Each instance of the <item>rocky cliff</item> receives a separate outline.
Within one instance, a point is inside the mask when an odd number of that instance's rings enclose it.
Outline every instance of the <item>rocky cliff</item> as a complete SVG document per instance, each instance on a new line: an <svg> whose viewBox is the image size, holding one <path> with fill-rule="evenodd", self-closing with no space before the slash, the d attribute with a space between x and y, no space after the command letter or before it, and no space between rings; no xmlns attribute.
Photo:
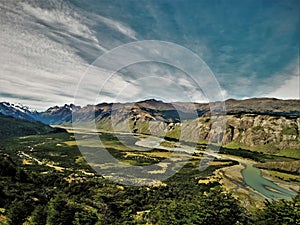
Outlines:
<svg viewBox="0 0 300 225"><path fill-rule="evenodd" d="M92 109L87 107L83 108L75 113L75 123L90 124L92 118L95 116L96 127L101 130L142 133L162 136L189 141L207 141L215 135L211 131L213 122L209 112L209 104L195 104L197 109L198 115L193 114L190 109L192 103L175 103L171 104L153 100L148 100L142 102L131 104L101 104L96 106ZM300 150L300 116L298 116L300 109L300 100L257 99L252 99L243 101L233 100L226 100L227 114L223 119L227 122L224 128L224 134L222 142L224 145L229 144L237 146L253 148L254 150L265 151L276 153L281 150L288 149Z"/></svg>
<svg viewBox="0 0 300 225"><path fill-rule="evenodd" d="M294 118L283 116L262 115L252 114L240 114L236 115L225 115L226 126L222 142L225 145L231 143L239 144L242 148L246 146L255 148L255 147L259 146L258 150L267 150L271 153L276 153L280 150L287 149L291 149L300 150L300 118ZM200 141L208 141L211 137L212 134L210 133L212 124L211 118L208 114L197 119L174 123L168 123L161 121L155 121L147 120L147 117L132 117L132 130L137 133L145 133L165 136L172 138L190 141L198 140ZM119 125L115 128L119 128L124 127ZM119 129L119 131L126 131L123 129Z"/></svg>
<svg viewBox="0 0 300 225"><path fill-rule="evenodd" d="M152 99L134 103L103 103L96 105L88 105L84 107L80 107L73 105L65 105L61 107L52 107L44 112L26 111L30 119L34 119L49 124L71 125L92 127L104 131L117 131L150 134L188 141L200 142L209 140L219 138L212 130L213 121L210 114L210 104L206 103L186 103L180 102L168 103ZM229 99L225 103L227 115L223 118L226 123L219 125L224 128L222 143L234 147L245 147L260 151L267 151L273 153L286 149L292 149L296 151L300 151L300 100L284 100L265 98L256 98L252 99L240 100ZM7 103L3 104L3 109L7 115L16 116L16 107L9 107ZM18 110L19 114L25 110Z"/></svg>

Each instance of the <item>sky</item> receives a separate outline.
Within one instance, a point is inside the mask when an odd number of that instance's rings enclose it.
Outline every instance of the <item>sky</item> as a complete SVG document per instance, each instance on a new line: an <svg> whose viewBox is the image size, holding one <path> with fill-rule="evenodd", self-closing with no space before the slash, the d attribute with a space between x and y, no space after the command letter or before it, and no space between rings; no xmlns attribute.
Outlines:
<svg viewBox="0 0 300 225"><path fill-rule="evenodd" d="M61 105L66 103L91 104L103 102L133 101L150 98L155 98L167 101L208 101L213 100L206 90L218 92L223 99L232 98L241 99L255 97L273 97L283 99L300 99L299 56L299 45L300 29L299 18L300 0L209 0L82 0L18 0L12 1L0 0L0 56L1 64L0 101L25 104L40 111L54 105ZM168 57L188 66L194 65L183 55L178 53L182 46L200 59L199 73L191 75L172 64L166 65L159 60L155 62L141 61L114 71L119 62L113 57L110 62L115 66L102 65L101 60L103 56L111 56L111 52L118 51L124 44L139 43L146 40L155 40L177 44L178 55L172 54L159 44L152 49L159 58ZM136 58L148 58L150 49L142 47L144 51L124 53L121 60L126 59L131 63ZM206 83L207 74L212 75L219 85L211 86Z"/></svg>

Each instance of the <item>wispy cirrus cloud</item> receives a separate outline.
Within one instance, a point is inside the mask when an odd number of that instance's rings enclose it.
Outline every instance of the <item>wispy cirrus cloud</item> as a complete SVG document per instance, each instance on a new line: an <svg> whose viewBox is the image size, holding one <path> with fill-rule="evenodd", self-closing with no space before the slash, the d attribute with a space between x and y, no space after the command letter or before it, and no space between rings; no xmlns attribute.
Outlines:
<svg viewBox="0 0 300 225"><path fill-rule="evenodd" d="M32 1L1 1L0 27L2 32L0 39L0 58L2 65L0 68L1 79L0 88L1 101L22 102L20 103L30 105L38 109L44 109L54 104L63 104L67 102L73 102L76 89L78 83L91 62L104 52L108 51L105 45L109 45L106 41L98 40L96 33L93 29L93 22L84 11L65 1L52 1L48 3L30 0ZM122 24L112 20L98 17L97 22L111 27L114 31L124 35L134 35L133 31ZM91 78L90 87L94 86ZM93 94L98 94L96 89Z"/></svg>
<svg viewBox="0 0 300 225"><path fill-rule="evenodd" d="M297 98L297 78L299 74L299 65L294 62L299 62L299 1L295 0L285 1L275 0L271 2L246 0L242 2L236 0L206 1L172 1L156 2L144 0L134 1L106 1L54 0L50 1L26 0L0 1L0 27L1 31L0 42L1 77L0 90L1 99L31 105L39 109L43 109L54 104L61 104L72 101L79 81L89 66L94 72L89 78L81 98L82 103L92 103L99 92L99 82L103 83L109 74L105 69L89 65L100 55L122 44L137 40L152 39L174 42L190 49L201 57L211 68L219 82L224 96L237 98L266 96L281 98ZM142 64L135 72L143 74L143 78L133 75L117 73L110 81L100 101L114 101L115 93L108 87L117 87L117 90L123 90L122 99L139 99L154 95L167 101L182 100L184 96L173 92L176 88L193 99L205 100L201 91L192 87L193 82L178 71L167 69L159 64L149 66ZM157 48L159 55L164 53ZM126 53L123 58L129 57Z"/></svg>
<svg viewBox="0 0 300 225"><path fill-rule="evenodd" d="M136 32L129 27L124 25L123 24L119 22L102 16L94 14L91 14L90 17L95 21L99 21L105 23L105 24L118 32L122 33L123 35L127 36L133 40L137 40L136 36Z"/></svg>

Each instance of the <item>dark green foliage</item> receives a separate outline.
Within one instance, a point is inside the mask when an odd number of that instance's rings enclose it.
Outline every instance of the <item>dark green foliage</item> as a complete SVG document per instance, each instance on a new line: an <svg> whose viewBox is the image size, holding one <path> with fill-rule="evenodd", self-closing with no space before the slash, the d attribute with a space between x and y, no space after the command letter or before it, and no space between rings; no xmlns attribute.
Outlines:
<svg viewBox="0 0 300 225"><path fill-rule="evenodd" d="M260 225L299 225L300 223L300 194L298 194L292 201L282 200L280 201L266 202L266 206L263 210L259 211L257 211L256 220L255 224Z"/></svg>
<svg viewBox="0 0 300 225"><path fill-rule="evenodd" d="M23 224L26 219L30 214L33 209L33 207L30 203L29 201L19 200L14 200L9 206L9 207L6 214L8 220L10 224L19 225Z"/></svg>
<svg viewBox="0 0 300 225"><path fill-rule="evenodd" d="M0 159L1 157L0 166L0 176L7 176L14 177L16 175L17 171L17 170L14 164L8 155L6 155L2 153L0 153Z"/></svg>
<svg viewBox="0 0 300 225"><path fill-rule="evenodd" d="M218 188L212 188L208 193L201 195L195 196L191 199L173 200L164 200L158 203L158 205L149 213L148 218L149 221L155 224L162 224L160 225L169 224L180 224L184 225L191 224L203 224L218 225L220 224L225 225L229 225L236 224L238 220L240 222L245 222L246 218L243 212L243 209L239 206L237 202L230 194L222 193L222 190Z"/></svg>
<svg viewBox="0 0 300 225"><path fill-rule="evenodd" d="M46 224L47 216L47 209L46 207L42 205L38 205L33 211L31 215L28 220L29 224L32 225L44 225Z"/></svg>
<svg viewBox="0 0 300 225"><path fill-rule="evenodd" d="M237 149L231 149L229 148L221 147L219 153L223 154L227 154L239 156L244 158L248 158L254 160L258 162L264 162L268 159L272 158L274 156L269 156L265 154L259 152L255 152L248 150L239 148Z"/></svg>
<svg viewBox="0 0 300 225"><path fill-rule="evenodd" d="M43 124L39 122L31 122L24 120L18 119L0 114L0 125L1 123L0 130L0 139L2 139L10 137L22 136L38 134L46 134L51 132L55 132L55 129L51 128L50 126Z"/></svg>
<svg viewBox="0 0 300 225"><path fill-rule="evenodd" d="M72 222L75 215L75 208L66 201L66 196L62 195L56 195L54 199L51 199L48 205L47 215L47 224L66 225L72 225Z"/></svg>
<svg viewBox="0 0 300 225"><path fill-rule="evenodd" d="M73 140L69 134L63 133L52 134L8 139L0 141L0 147L4 153L0 153L0 208L6 209L0 213L5 216L9 224L44 225L44 224L55 225L129 224L207 224L211 225L218 224L226 225L243 224L258 224L267 225L273 221L272 225L283 224L299 223L299 196L293 202L285 201L267 203L266 208L255 214L249 214L246 209L240 207L238 200L234 199L231 194L223 191L218 182L206 184L199 184L198 180L209 175L222 166L209 166L204 172L198 169L199 161L194 159L189 162L176 174L165 181L166 186L148 187L122 186L111 182L97 175L93 176L87 176L78 172L83 169L91 173L91 169L85 163L76 165L75 160L81 155L77 148L61 144L67 141ZM34 157L55 162L69 169L61 172L55 170L44 165L22 165L22 158L16 155L21 151L27 153ZM116 156L123 157L116 149L111 149ZM141 163L147 163L141 159L131 159ZM73 176L77 179L72 181L68 179ZM233 166L237 162L230 161ZM58 142L62 145L57 147Z"/></svg>
<svg viewBox="0 0 300 225"><path fill-rule="evenodd" d="M94 212L86 210L81 211L77 212L76 212L74 216L73 224L76 225L81 225L83 224L88 225L92 225L97 223L98 219L97 215Z"/></svg>

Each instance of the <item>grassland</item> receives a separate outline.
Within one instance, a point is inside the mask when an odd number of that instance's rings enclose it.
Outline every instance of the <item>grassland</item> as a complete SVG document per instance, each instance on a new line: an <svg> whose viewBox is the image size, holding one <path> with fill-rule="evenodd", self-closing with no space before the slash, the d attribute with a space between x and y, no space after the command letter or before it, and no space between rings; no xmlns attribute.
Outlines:
<svg viewBox="0 0 300 225"><path fill-rule="evenodd" d="M51 128L51 127L46 125L39 122L31 122L24 120L17 119L7 116L0 114L0 125L1 123L0 132L0 138L2 139L11 137L22 136L37 134L45 134L51 132L55 132L55 129Z"/></svg>
<svg viewBox="0 0 300 225"><path fill-rule="evenodd" d="M300 159L300 153L299 149L285 149L281 150L277 148L274 144L268 144L260 146L247 146L237 142L231 142L223 146L224 147L230 149L239 149L249 150L255 152L261 153L274 155L288 157L294 158L296 159Z"/></svg>

